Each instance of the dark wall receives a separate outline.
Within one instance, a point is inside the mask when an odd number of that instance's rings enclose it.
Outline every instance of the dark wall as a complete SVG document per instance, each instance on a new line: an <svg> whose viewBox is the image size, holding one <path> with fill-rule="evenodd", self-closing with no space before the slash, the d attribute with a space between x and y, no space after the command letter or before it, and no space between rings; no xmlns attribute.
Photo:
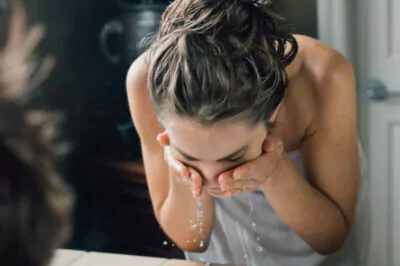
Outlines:
<svg viewBox="0 0 400 266"><path fill-rule="evenodd" d="M294 28L295 32L313 37L317 37L317 7L316 0L274 0L273 3L273 9L278 13L282 15Z"/></svg>
<svg viewBox="0 0 400 266"><path fill-rule="evenodd" d="M41 94L35 99L42 105L49 105L64 112L67 116L67 122L64 127L65 134L74 145L74 154L82 158L94 155L102 157L122 157L127 156L127 144L118 130L118 126L124 125L130 121L125 94L125 82L126 67L109 63L102 55L99 44L99 34L104 24L110 19L119 15L120 11L117 5L117 1L105 0L70 0L66 1L42 0L28 0L26 4L31 22L41 22L46 26L47 32L39 50L56 56L57 64L51 76L41 87ZM132 147L133 153L139 152L136 147Z"/></svg>

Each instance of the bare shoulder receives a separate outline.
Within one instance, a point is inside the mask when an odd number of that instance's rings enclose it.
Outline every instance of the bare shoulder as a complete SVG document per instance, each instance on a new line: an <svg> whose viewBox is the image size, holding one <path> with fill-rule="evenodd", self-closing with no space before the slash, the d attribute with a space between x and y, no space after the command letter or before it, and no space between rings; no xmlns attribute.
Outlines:
<svg viewBox="0 0 400 266"><path fill-rule="evenodd" d="M130 67L127 74L126 81L126 86L128 98L136 101L139 103L143 100L146 95L147 77L148 64L147 63L147 55L148 54L144 53L135 60Z"/></svg>
<svg viewBox="0 0 400 266"><path fill-rule="evenodd" d="M342 121L347 120L354 120L356 115L356 88L355 77L352 65L343 55L329 46L317 40L310 37L299 35L295 35L299 48L300 74L306 82L302 89L304 102L303 107L307 114L306 128L305 135L312 135L325 123L332 120L332 114L341 111ZM298 95L298 98L303 96Z"/></svg>
<svg viewBox="0 0 400 266"><path fill-rule="evenodd" d="M133 62L128 72L126 80L126 87L130 111L133 122L141 140L142 144L147 144L151 146L158 145L155 141L157 134L164 130L158 121L155 114L154 109L151 103L147 92L148 54L144 53Z"/></svg>
<svg viewBox="0 0 400 266"><path fill-rule="evenodd" d="M313 38L302 35L295 35L296 38L299 44L302 60L302 66L303 70L307 75L313 85L316 95L323 95L327 93L329 94L329 89L335 87L336 91L341 89L333 85L341 79L349 81L354 80L354 73L352 65L342 54L331 47ZM355 86L345 86L348 93L352 93L351 90L355 91Z"/></svg>

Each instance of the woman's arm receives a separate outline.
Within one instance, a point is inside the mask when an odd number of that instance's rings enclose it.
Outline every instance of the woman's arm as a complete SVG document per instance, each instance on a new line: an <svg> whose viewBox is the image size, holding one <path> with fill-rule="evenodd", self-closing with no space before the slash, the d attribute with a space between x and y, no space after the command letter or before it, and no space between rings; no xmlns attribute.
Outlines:
<svg viewBox="0 0 400 266"><path fill-rule="evenodd" d="M351 66L342 56L335 53L332 57L329 68L324 71L323 77L319 78L320 84L317 94L318 112L314 118L310 133L302 143L303 165L306 178L302 176L293 163L290 161L274 173L261 188L269 199L274 209L287 225L319 253L326 254L335 252L342 247L353 224L355 214L360 175L356 121L356 92L354 74Z"/></svg>
<svg viewBox="0 0 400 266"><path fill-rule="evenodd" d="M147 69L143 55L131 66L127 78L127 91L132 118L140 138L147 181L155 215L160 225L168 236L184 251L203 252L207 247L208 241L213 227L214 219L214 207L212 197L206 194L203 195L203 210L204 214L203 223L204 246L200 246L200 237L199 230L193 230L190 225L189 220L196 221L197 201L193 198L193 194L186 184L178 182L164 159L164 150L157 140L157 136L165 130L158 121L147 95L146 84ZM192 241L196 238L196 242Z"/></svg>

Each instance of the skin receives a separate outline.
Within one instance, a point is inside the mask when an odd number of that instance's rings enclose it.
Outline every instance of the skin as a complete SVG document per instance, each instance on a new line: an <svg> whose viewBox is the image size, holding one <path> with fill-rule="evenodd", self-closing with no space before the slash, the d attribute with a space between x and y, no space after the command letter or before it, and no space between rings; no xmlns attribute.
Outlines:
<svg viewBox="0 0 400 266"><path fill-rule="evenodd" d="M161 225L170 237L175 240L182 249L193 251L205 251L184 243L183 239L190 234L188 230L181 230L187 225L181 224L172 216L194 215L195 204L190 205L187 193L183 193L184 188L175 184L172 177L185 177L192 181L191 194L196 197L202 196L207 215L206 224L211 227L205 230L204 236L207 241L212 230L213 220L213 208L212 197L226 197L245 193L260 188L269 199L273 208L285 223L315 250L322 254L330 254L339 250L343 245L354 222L357 195L360 177L356 123L356 90L353 69L343 56L316 40L305 36L295 35L299 45L299 52L294 62L287 69L290 81L285 97L271 119L277 121L277 128L269 130L260 124L252 128L241 122L226 122L204 127L187 118L169 116L161 125L156 118L145 91L146 62L142 56L133 65L128 75L127 87L132 116L141 139L147 178L155 212ZM298 170L288 157L287 153L301 148L303 159L304 177ZM244 146L248 146L235 162L218 161L218 159L230 154ZM186 204L182 209L194 211L190 215L173 209L172 204ZM182 151L200 160L189 160L179 151ZM158 171L149 166L157 165ZM169 171L170 180L164 174Z"/></svg>

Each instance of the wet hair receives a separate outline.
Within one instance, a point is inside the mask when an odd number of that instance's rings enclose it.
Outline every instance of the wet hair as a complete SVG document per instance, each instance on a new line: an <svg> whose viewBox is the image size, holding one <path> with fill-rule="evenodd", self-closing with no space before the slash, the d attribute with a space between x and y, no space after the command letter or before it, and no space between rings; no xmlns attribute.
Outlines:
<svg viewBox="0 0 400 266"><path fill-rule="evenodd" d="M271 11L269 1L242 0L175 0L167 8L163 15L159 29L149 49L148 93L158 117L163 120L168 113L192 118L205 125L228 119L235 119L247 121L251 125L267 123L276 108L283 98L288 82L286 68L295 58L298 48L296 40L285 26L282 19Z"/></svg>
<svg viewBox="0 0 400 266"><path fill-rule="evenodd" d="M59 116L53 113L49 113L30 107L29 100L34 85L45 77L54 62L49 58L35 62L31 59L31 52L36 44L42 31L40 27L33 27L26 35L21 25L25 24L24 11L19 5L15 10L11 23L10 35L9 40L5 47L0 53L0 261L2 265L15 266L43 266L49 263L55 250L63 244L69 233L69 219L72 202L72 196L65 184L61 180L56 170L56 165L60 155L64 153L64 144L57 145L54 138L55 126Z"/></svg>

